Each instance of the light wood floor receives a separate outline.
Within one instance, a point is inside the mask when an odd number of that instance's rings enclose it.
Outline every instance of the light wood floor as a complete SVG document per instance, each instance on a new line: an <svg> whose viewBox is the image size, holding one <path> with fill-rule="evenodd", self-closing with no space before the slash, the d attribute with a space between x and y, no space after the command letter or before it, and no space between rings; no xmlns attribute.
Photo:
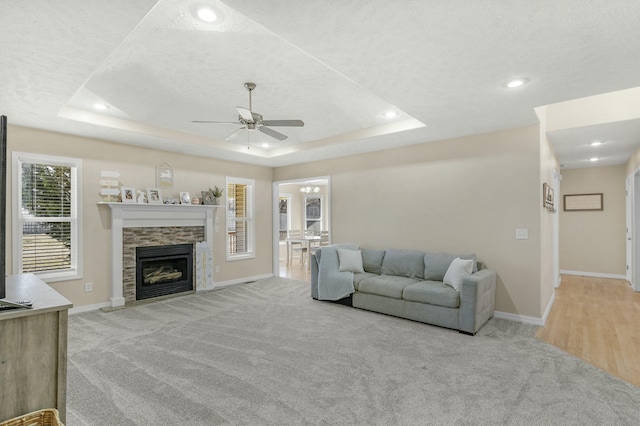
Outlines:
<svg viewBox="0 0 640 426"><path fill-rule="evenodd" d="M635 385L640 387L640 293L634 292L626 281L622 280L563 275L560 287L556 289L556 295L554 303L544 327L538 330L536 337Z"/></svg>
<svg viewBox="0 0 640 426"><path fill-rule="evenodd" d="M310 278L311 274L306 263L301 264L299 258L294 258L292 263L293 264L287 267L285 258L280 260L280 269L279 267L280 276L283 277L290 278L303 281L310 282Z"/></svg>

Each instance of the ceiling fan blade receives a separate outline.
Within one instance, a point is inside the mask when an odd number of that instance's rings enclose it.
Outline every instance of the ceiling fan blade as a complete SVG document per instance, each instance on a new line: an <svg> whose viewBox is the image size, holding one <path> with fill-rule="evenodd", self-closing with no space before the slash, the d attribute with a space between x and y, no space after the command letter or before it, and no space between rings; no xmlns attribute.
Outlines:
<svg viewBox="0 0 640 426"><path fill-rule="evenodd" d="M195 123L205 123L224 124L237 124L235 125L242 124L238 122L218 121L199 120L193 120L190 122Z"/></svg>
<svg viewBox="0 0 640 426"><path fill-rule="evenodd" d="M258 128L259 131L265 134L281 141L287 139L287 136L283 134L264 126Z"/></svg>
<svg viewBox="0 0 640 426"><path fill-rule="evenodd" d="M246 127L242 127L235 131L225 138L225 140L233 140L237 138L244 129L245 131Z"/></svg>
<svg viewBox="0 0 640 426"><path fill-rule="evenodd" d="M240 115L246 122L251 123L255 122L252 114L250 110L243 107L236 107L238 112Z"/></svg>
<svg viewBox="0 0 640 426"><path fill-rule="evenodd" d="M301 120L264 120L263 122L265 126L281 126L296 127L300 127L304 126L304 122Z"/></svg>

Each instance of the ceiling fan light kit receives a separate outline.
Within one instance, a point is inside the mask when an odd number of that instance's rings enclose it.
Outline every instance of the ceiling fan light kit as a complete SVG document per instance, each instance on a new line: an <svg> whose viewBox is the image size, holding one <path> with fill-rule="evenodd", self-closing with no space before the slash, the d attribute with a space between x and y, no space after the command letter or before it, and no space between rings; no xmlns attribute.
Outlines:
<svg viewBox="0 0 640 426"><path fill-rule="evenodd" d="M286 127L303 127L305 123L301 120L264 120L262 115L252 110L252 91L256 88L256 84L251 82L247 82L243 85L249 92L249 109L238 106L236 108L239 114L237 122L227 122L211 121L193 120L194 123L234 124L243 126L225 138L225 140L234 140L245 130L248 132L257 130L266 135L283 142L288 136L270 128L279 126Z"/></svg>

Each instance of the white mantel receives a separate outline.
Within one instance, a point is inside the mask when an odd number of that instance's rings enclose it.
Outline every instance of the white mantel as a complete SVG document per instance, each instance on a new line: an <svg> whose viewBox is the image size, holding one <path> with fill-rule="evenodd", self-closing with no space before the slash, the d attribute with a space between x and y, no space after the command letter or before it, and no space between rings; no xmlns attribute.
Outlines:
<svg viewBox="0 0 640 426"><path fill-rule="evenodd" d="M112 307L124 306L125 302L123 295L123 266L122 262L123 254L123 228L140 227L171 227L204 226L205 241L213 248L214 221L217 208L224 207L216 205L178 205L123 203L98 203L110 206L111 214L111 232L112 236L111 265L111 295L110 302Z"/></svg>

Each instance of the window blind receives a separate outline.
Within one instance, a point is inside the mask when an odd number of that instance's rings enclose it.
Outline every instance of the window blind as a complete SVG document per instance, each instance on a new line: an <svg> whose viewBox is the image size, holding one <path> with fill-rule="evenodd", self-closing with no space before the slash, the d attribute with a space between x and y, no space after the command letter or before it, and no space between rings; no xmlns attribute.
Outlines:
<svg viewBox="0 0 640 426"><path fill-rule="evenodd" d="M71 167L54 165L27 163L22 163L21 213L22 231L22 272L34 272L69 269L72 265L71 253L72 231L72 172Z"/></svg>

